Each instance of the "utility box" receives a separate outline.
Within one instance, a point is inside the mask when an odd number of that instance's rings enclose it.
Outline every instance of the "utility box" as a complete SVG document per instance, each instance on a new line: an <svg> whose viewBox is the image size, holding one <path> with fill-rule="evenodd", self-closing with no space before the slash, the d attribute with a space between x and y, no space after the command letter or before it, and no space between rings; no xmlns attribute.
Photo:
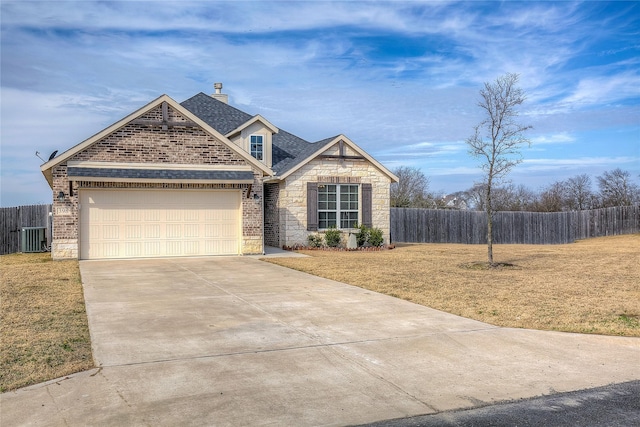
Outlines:
<svg viewBox="0 0 640 427"><path fill-rule="evenodd" d="M42 252L46 251L46 227L23 227L21 231L21 252L25 253Z"/></svg>

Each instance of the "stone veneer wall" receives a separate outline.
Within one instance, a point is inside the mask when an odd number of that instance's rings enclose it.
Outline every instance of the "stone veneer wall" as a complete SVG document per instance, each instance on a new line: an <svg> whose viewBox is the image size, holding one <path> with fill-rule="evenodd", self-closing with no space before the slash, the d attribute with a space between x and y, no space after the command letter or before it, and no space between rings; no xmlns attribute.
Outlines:
<svg viewBox="0 0 640 427"><path fill-rule="evenodd" d="M78 161L90 161L138 163L166 163L204 165L222 164L227 165L247 165L246 161L231 150L227 146L199 128L182 128L176 127L166 130L156 127L128 124L75 155L69 160ZM106 183L70 182L67 176L67 162L53 168L53 224L52 255L54 259L78 258L78 234L79 230L78 191L83 188L219 188L217 184L198 185L188 184ZM262 196L261 171L254 169L254 179L250 196L243 190L242 207L242 243L241 250L243 254L257 254L263 252L262 237ZM144 120L162 120L161 106L139 117ZM174 122L188 120L169 107L169 120ZM64 201L59 202L56 197L61 190L66 196ZM241 188L249 188L245 183ZM257 195L258 199L252 198L253 194Z"/></svg>
<svg viewBox="0 0 640 427"><path fill-rule="evenodd" d="M320 158L312 161L285 179L287 185L282 187L279 195L280 217L280 245L292 246L298 244L307 244L307 236L315 232L307 232L306 212L307 208L306 189L307 182L316 182L326 180L330 177L351 177L359 179L360 183L372 183L372 218L373 226L382 230L385 242L389 243L390 223L390 208L389 201L391 181L389 177L367 161L324 159ZM363 211L360 210L360 218Z"/></svg>

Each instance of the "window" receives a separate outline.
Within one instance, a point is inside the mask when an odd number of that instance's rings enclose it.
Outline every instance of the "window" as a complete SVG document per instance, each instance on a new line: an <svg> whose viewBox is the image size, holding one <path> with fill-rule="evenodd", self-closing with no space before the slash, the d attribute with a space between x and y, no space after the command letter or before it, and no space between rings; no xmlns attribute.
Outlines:
<svg viewBox="0 0 640 427"><path fill-rule="evenodd" d="M322 184L318 186L318 228L323 229L334 227L342 229L356 228L358 223L359 195L359 185L333 184Z"/></svg>
<svg viewBox="0 0 640 427"><path fill-rule="evenodd" d="M250 140L250 154L258 160L263 160L263 136L259 135L251 135Z"/></svg>

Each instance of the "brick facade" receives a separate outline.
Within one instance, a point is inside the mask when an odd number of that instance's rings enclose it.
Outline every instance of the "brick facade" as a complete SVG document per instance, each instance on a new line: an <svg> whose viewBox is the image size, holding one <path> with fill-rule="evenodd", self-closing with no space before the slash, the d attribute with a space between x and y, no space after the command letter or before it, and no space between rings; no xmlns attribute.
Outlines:
<svg viewBox="0 0 640 427"><path fill-rule="evenodd" d="M232 165L245 166L250 164L224 144L198 127L170 127L164 131L161 126L149 126L133 124L128 124L74 155L68 161L94 161L99 162L213 165ZM67 175L67 161L54 167L52 171L53 183L53 232L52 253L53 259L78 258L78 235L79 229L78 192L84 188L197 188L206 189L239 188L243 190L242 205L242 236L241 253L246 254L263 253L262 238L263 219L261 171L251 164L255 177L249 194L249 184L163 184L108 182L70 181ZM161 120L163 114L160 106L138 117L142 120ZM188 122L174 109L168 108L170 122ZM65 194L64 201L58 201L57 196L61 192Z"/></svg>
<svg viewBox="0 0 640 427"><path fill-rule="evenodd" d="M269 246L278 247L280 246L280 220L279 222L280 208L279 200L280 192L280 183L269 183L265 185L265 208L264 206L265 212L265 244Z"/></svg>

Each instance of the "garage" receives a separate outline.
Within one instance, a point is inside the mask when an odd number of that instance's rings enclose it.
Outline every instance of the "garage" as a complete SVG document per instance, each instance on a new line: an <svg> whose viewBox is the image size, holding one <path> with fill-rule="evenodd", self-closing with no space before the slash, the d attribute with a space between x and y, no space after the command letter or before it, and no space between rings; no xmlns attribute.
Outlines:
<svg viewBox="0 0 640 427"><path fill-rule="evenodd" d="M219 255L236 255L240 253L241 230L241 192L237 190L221 190L119 189L115 190L97 189L80 190L80 259L101 259Z"/></svg>

